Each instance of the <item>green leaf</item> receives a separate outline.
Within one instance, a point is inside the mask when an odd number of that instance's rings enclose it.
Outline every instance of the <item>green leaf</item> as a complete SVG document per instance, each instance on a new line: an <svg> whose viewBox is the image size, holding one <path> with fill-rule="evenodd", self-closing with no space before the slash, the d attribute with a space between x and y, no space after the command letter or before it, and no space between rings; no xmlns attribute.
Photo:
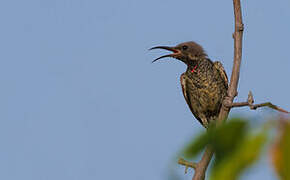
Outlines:
<svg viewBox="0 0 290 180"><path fill-rule="evenodd" d="M187 158L192 158L199 154L208 144L212 145L215 150L217 158L221 157L227 154L232 152L234 148L238 145L240 141L244 138L247 131L247 122L241 119L235 118L237 119L232 119L227 122L229 123L226 123L217 128L209 128L207 132L203 133L192 141L183 151L184 156Z"/></svg>
<svg viewBox="0 0 290 180"><path fill-rule="evenodd" d="M210 137L208 133L202 133L202 134L198 136L199 137L193 139L184 149L182 154L187 158L192 158L196 156L196 155L202 151L209 142L210 141Z"/></svg>
<svg viewBox="0 0 290 180"><path fill-rule="evenodd" d="M221 159L226 156L229 156L237 147L240 143L244 139L249 127L248 128L247 121L240 119L235 118L237 119L232 119L226 124L216 129L213 140L211 143L214 149L215 153L216 162L218 163L220 158Z"/></svg>
<svg viewBox="0 0 290 180"><path fill-rule="evenodd" d="M246 137L241 141L240 141L235 149L233 149L233 152L229 154L224 155L223 157L219 159L219 163L216 163L213 168L210 177L210 179L215 180L221 180L228 179L233 180L238 178L238 177L243 171L257 160L259 156L263 146L265 144L267 136L267 132L268 131L264 130L258 134L254 136Z"/></svg>

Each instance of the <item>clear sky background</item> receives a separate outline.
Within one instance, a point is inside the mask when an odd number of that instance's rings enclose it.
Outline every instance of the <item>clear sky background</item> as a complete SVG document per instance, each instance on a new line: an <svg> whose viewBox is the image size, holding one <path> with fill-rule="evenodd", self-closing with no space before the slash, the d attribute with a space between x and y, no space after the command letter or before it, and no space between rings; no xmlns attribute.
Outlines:
<svg viewBox="0 0 290 180"><path fill-rule="evenodd" d="M203 46L211 59L222 61L227 72L230 76L233 56L233 14L232 1L186 0L182 1L170 0L164 1L148 0L144 1L124 0L120 1L104 0L4 0L0 2L0 85L0 180L99 180L103 179L152 180L164 180L176 174L182 179L191 179L192 172L183 176L183 168L175 165L176 153L195 135L204 130L191 114L183 98L179 82L179 75L185 71L185 65L172 59L166 59L151 65L152 60L166 52L160 51L147 51L151 47L157 45L174 45L185 41L194 40ZM290 106L289 92L290 60L289 54L290 30L290 0L266 1L250 1L242 2L245 27L243 57L239 87L239 95L237 100L246 100L249 89L253 91L256 102L271 101L289 110ZM246 173L242 179L253 179L262 178L266 180L276 179L273 171L267 164L269 159L263 158L260 163ZM262 123L264 117L271 115L274 111L266 110L249 111L247 107L232 111L231 115L237 114L252 118L253 124Z"/></svg>

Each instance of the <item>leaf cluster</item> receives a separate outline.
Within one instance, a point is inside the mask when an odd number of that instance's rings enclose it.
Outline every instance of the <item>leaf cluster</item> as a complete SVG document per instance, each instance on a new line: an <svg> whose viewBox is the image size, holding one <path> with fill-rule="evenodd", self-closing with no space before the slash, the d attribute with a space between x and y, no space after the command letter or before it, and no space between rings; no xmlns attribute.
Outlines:
<svg viewBox="0 0 290 180"><path fill-rule="evenodd" d="M219 180L230 179L238 179L243 172L258 160L262 153L269 136L274 128L278 125L280 128L276 131L280 134L276 136L275 141L271 147L270 155L275 169L280 178L284 180L290 180L290 125L289 121L283 120L276 120L277 123L269 125L269 122L258 128L250 128L248 120L240 118L233 118L226 123L216 128L209 128L208 131L201 134L186 146L182 151L185 158L190 159L194 158L204 150L206 146L210 146L215 151L215 160L210 171L209 179Z"/></svg>

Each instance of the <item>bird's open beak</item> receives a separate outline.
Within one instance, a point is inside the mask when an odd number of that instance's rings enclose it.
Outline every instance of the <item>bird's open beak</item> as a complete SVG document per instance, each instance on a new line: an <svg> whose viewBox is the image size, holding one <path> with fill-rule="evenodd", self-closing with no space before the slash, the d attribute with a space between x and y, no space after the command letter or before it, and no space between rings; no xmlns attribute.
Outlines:
<svg viewBox="0 0 290 180"><path fill-rule="evenodd" d="M162 58L169 57L176 57L176 55L177 55L181 52L174 47L162 46L155 46L157 47L153 47L148 50L159 49L163 49L173 52L172 54L162 55L164 56L159 57L156 59L152 61L152 63Z"/></svg>

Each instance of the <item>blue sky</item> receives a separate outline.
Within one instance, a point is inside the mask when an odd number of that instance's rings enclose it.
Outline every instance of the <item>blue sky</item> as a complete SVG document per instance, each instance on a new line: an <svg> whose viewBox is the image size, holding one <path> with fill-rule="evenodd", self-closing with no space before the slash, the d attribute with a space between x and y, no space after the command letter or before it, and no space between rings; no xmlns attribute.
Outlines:
<svg viewBox="0 0 290 180"><path fill-rule="evenodd" d="M192 172L184 176L183 168L174 165L176 154L191 138L204 130L193 117L184 101L179 83L179 76L185 69L185 65L171 58L151 65L152 60L164 52L159 51L149 52L149 48L156 45L174 45L185 41L194 40L203 46L211 59L222 61L227 72L230 76L233 53L233 10L231 1L206 1L202 0L166 1L140 1L126 0L122 1L86 0L11 0L0 2L0 81L1 85L0 92L0 179L11 180L68 180L123 179L134 180L150 179L154 180L167 179L171 172L180 174L182 179L191 179ZM253 91L256 102L270 101L290 110L289 95L290 89L289 76L290 60L289 56L290 28L290 2L286 0L279 1L244 1L242 5L245 27L243 57L239 87L239 95L237 100L245 100L249 89ZM259 164L245 174L243 179L275 179L272 169L267 165L269 159L263 158ZM232 115L239 114L253 119L253 124L262 123L274 111L264 110L250 111L246 108L232 111Z"/></svg>

